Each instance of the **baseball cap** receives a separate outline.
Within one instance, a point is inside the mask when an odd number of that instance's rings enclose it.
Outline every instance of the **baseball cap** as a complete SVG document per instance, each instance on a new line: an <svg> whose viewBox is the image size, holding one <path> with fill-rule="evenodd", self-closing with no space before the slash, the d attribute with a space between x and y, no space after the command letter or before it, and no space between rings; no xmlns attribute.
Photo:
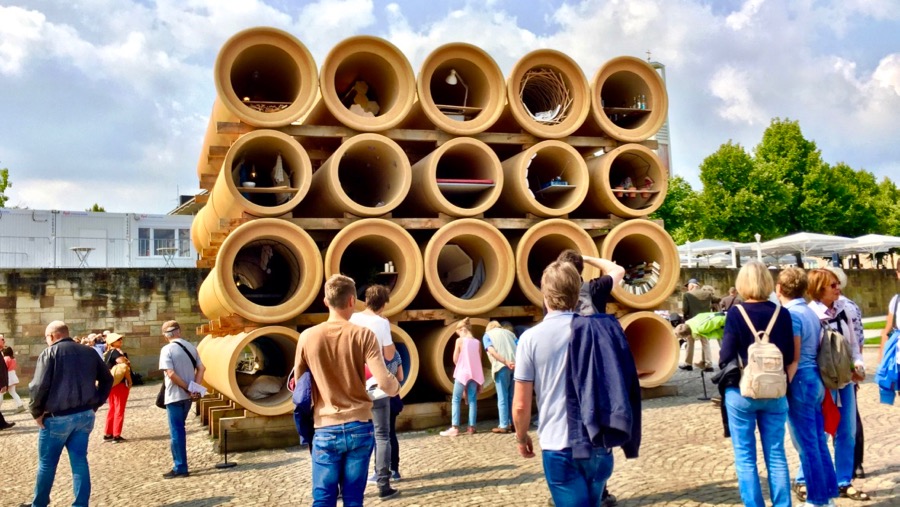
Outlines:
<svg viewBox="0 0 900 507"><path fill-rule="evenodd" d="M692 284L699 285L698 279L692 278L686 282L685 286L691 285Z"/></svg>
<svg viewBox="0 0 900 507"><path fill-rule="evenodd" d="M167 333L175 331L180 329L180 326L178 322L174 320L170 320L163 323L161 329L163 333Z"/></svg>

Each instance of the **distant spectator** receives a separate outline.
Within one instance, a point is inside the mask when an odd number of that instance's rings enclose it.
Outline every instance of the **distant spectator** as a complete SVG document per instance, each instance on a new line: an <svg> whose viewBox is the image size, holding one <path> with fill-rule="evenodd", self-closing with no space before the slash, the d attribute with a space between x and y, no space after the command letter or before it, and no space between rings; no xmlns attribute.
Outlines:
<svg viewBox="0 0 900 507"><path fill-rule="evenodd" d="M738 294L736 287L730 287L728 291L728 295L723 298L719 303L719 311L727 312L733 306L743 301Z"/></svg>
<svg viewBox="0 0 900 507"><path fill-rule="evenodd" d="M498 427L491 429L495 433L512 433L512 398L514 390L513 371L515 367L515 355L517 339L514 333L502 327L498 321L490 321L486 328L482 341L491 363L493 376L497 392L499 419Z"/></svg>
<svg viewBox="0 0 900 507"><path fill-rule="evenodd" d="M17 363L14 356L14 352L12 348L5 345L5 338L0 334L0 350L2 350L3 360L8 372L8 380L6 390L9 393L15 404L15 413L17 414L25 411L24 405L16 390L19 380L17 374ZM2 402L5 398L5 394L0 394L0 406L2 406ZM2 393L2 387L0 387L0 393Z"/></svg>
<svg viewBox="0 0 900 507"><path fill-rule="evenodd" d="M685 323L698 314L712 312L714 294L711 290L701 287L698 280L691 278L686 285L686 291L683 295L683 316ZM685 362L678 366L681 370L693 370L694 344L695 340L699 339L701 343L701 362L695 365L706 371L713 371L711 360L711 352L708 338L701 335L686 337L687 346Z"/></svg>

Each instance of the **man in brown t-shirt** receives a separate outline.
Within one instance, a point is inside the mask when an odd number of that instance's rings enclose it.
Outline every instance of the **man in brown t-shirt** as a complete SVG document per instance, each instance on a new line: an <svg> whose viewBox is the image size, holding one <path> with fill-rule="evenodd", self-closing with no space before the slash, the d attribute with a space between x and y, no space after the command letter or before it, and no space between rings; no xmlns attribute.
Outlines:
<svg viewBox="0 0 900 507"><path fill-rule="evenodd" d="M348 322L356 303L356 288L353 280L343 275L334 275L325 282L325 304L330 309L327 321L304 331L299 337L294 368L296 381L305 371L310 371L313 379L312 390L314 428L312 464L313 500L335 506L339 484L345 507L362 506L368 466L374 445L374 430L372 422L372 403L365 389L365 365L369 367L380 388L393 397L399 392L399 382L387 371L380 346L371 330Z"/></svg>

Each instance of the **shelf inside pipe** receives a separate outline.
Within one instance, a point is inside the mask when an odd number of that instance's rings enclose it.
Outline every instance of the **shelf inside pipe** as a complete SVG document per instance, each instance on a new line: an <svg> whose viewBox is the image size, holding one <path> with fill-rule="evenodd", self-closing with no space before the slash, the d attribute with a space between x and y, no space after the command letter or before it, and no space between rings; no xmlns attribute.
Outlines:
<svg viewBox="0 0 900 507"><path fill-rule="evenodd" d="M241 295L252 303L263 306L276 306L285 302L296 292L299 281L303 277L302 267L297 258L285 245L276 240L254 240L241 248L234 261L232 270L234 281Z"/></svg>

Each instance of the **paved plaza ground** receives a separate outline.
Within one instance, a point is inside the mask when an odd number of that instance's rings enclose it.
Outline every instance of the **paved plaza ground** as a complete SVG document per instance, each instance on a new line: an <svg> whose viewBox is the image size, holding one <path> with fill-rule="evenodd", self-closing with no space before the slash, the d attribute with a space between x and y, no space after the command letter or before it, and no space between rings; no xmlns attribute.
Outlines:
<svg viewBox="0 0 900 507"><path fill-rule="evenodd" d="M191 476L185 479L163 480L161 475L172 467L164 412L153 405L157 386L135 387L128 402L124 434L129 442L117 444L102 442L106 408L100 409L89 452L93 484L93 506L159 506L174 507L236 505L246 506L311 505L309 453L298 446L282 450L255 451L229 455L239 466L222 472L213 467L223 458L214 452L206 430L194 416L188 420L188 448ZM679 387L679 396L645 401L641 458L627 462L617 449L615 471L609 486L623 507L651 505L740 505L730 440L723 438L718 408L696 398L703 393L699 372L678 372L671 382ZM512 435L490 434L497 421L483 421L476 435L442 439L435 430L400 434L402 480L396 484L402 495L383 503L393 506L545 506L549 497L539 458L527 460L518 456ZM855 482L874 499L861 505L883 507L900 505L900 408L878 404L877 388L870 380L860 389L860 408L865 426L867 478ZM18 426L0 433L0 507L30 501L35 476L37 427L26 413L7 417ZM53 505L70 505L72 498L70 469L65 455L60 464L53 495ZM380 504L373 486L367 487L366 504ZM793 476L799 459L788 442L788 454ZM868 371L874 371L877 350L867 349ZM838 506L856 505L854 501L839 499ZM761 474L765 480L765 469L759 456ZM7 399L4 407L8 412L12 403Z"/></svg>

